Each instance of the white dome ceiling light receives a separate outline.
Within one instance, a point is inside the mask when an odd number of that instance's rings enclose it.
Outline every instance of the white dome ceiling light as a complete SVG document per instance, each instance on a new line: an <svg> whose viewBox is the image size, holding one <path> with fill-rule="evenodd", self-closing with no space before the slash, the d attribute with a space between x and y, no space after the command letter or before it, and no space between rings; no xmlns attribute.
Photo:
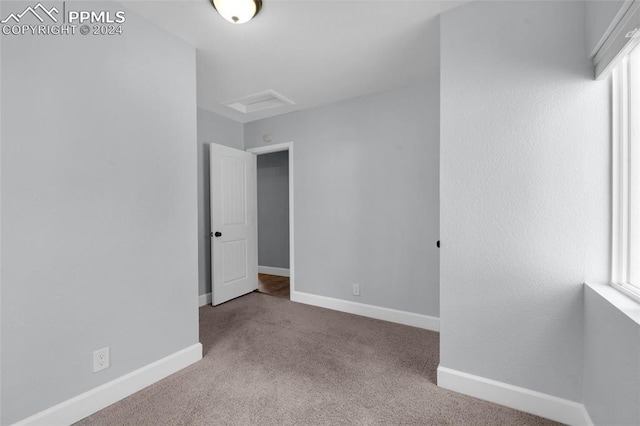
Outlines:
<svg viewBox="0 0 640 426"><path fill-rule="evenodd" d="M252 19L260 10L262 6L262 0L211 0L212 4L219 14L228 21L234 24L240 24L245 23Z"/></svg>

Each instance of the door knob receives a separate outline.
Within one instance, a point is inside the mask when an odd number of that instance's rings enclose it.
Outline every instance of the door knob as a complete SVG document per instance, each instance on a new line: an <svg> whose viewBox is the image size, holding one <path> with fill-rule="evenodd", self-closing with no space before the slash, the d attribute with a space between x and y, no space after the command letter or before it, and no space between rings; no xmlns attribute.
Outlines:
<svg viewBox="0 0 640 426"><path fill-rule="evenodd" d="M217 237L221 237L222 235L222 233L220 232L215 232L214 236Z"/></svg>

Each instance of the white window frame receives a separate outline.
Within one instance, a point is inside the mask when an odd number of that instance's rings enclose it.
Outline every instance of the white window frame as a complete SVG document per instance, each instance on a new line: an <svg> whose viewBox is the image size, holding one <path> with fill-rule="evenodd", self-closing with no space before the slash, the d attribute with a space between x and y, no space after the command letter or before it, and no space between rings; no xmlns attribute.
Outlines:
<svg viewBox="0 0 640 426"><path fill-rule="evenodd" d="M634 49L620 61L613 71L612 78L612 201L612 280L611 285L628 296L640 302L640 49ZM635 263L630 260L638 259Z"/></svg>

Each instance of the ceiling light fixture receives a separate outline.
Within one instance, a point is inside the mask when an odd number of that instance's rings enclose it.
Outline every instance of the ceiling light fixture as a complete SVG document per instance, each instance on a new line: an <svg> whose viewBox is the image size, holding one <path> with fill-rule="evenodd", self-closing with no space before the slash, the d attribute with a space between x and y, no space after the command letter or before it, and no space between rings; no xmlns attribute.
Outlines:
<svg viewBox="0 0 640 426"><path fill-rule="evenodd" d="M211 0L212 4L219 14L228 21L235 24L240 24L245 23L252 19L260 10L262 6L262 0Z"/></svg>

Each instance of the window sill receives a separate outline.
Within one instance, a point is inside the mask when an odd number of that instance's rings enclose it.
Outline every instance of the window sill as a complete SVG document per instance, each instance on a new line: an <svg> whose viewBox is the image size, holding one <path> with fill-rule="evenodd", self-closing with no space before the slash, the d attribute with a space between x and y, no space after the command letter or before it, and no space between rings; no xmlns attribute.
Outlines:
<svg viewBox="0 0 640 426"><path fill-rule="evenodd" d="M640 303L627 296L609 284L605 284L585 283L585 287L586 285L616 308L622 313L640 326Z"/></svg>

